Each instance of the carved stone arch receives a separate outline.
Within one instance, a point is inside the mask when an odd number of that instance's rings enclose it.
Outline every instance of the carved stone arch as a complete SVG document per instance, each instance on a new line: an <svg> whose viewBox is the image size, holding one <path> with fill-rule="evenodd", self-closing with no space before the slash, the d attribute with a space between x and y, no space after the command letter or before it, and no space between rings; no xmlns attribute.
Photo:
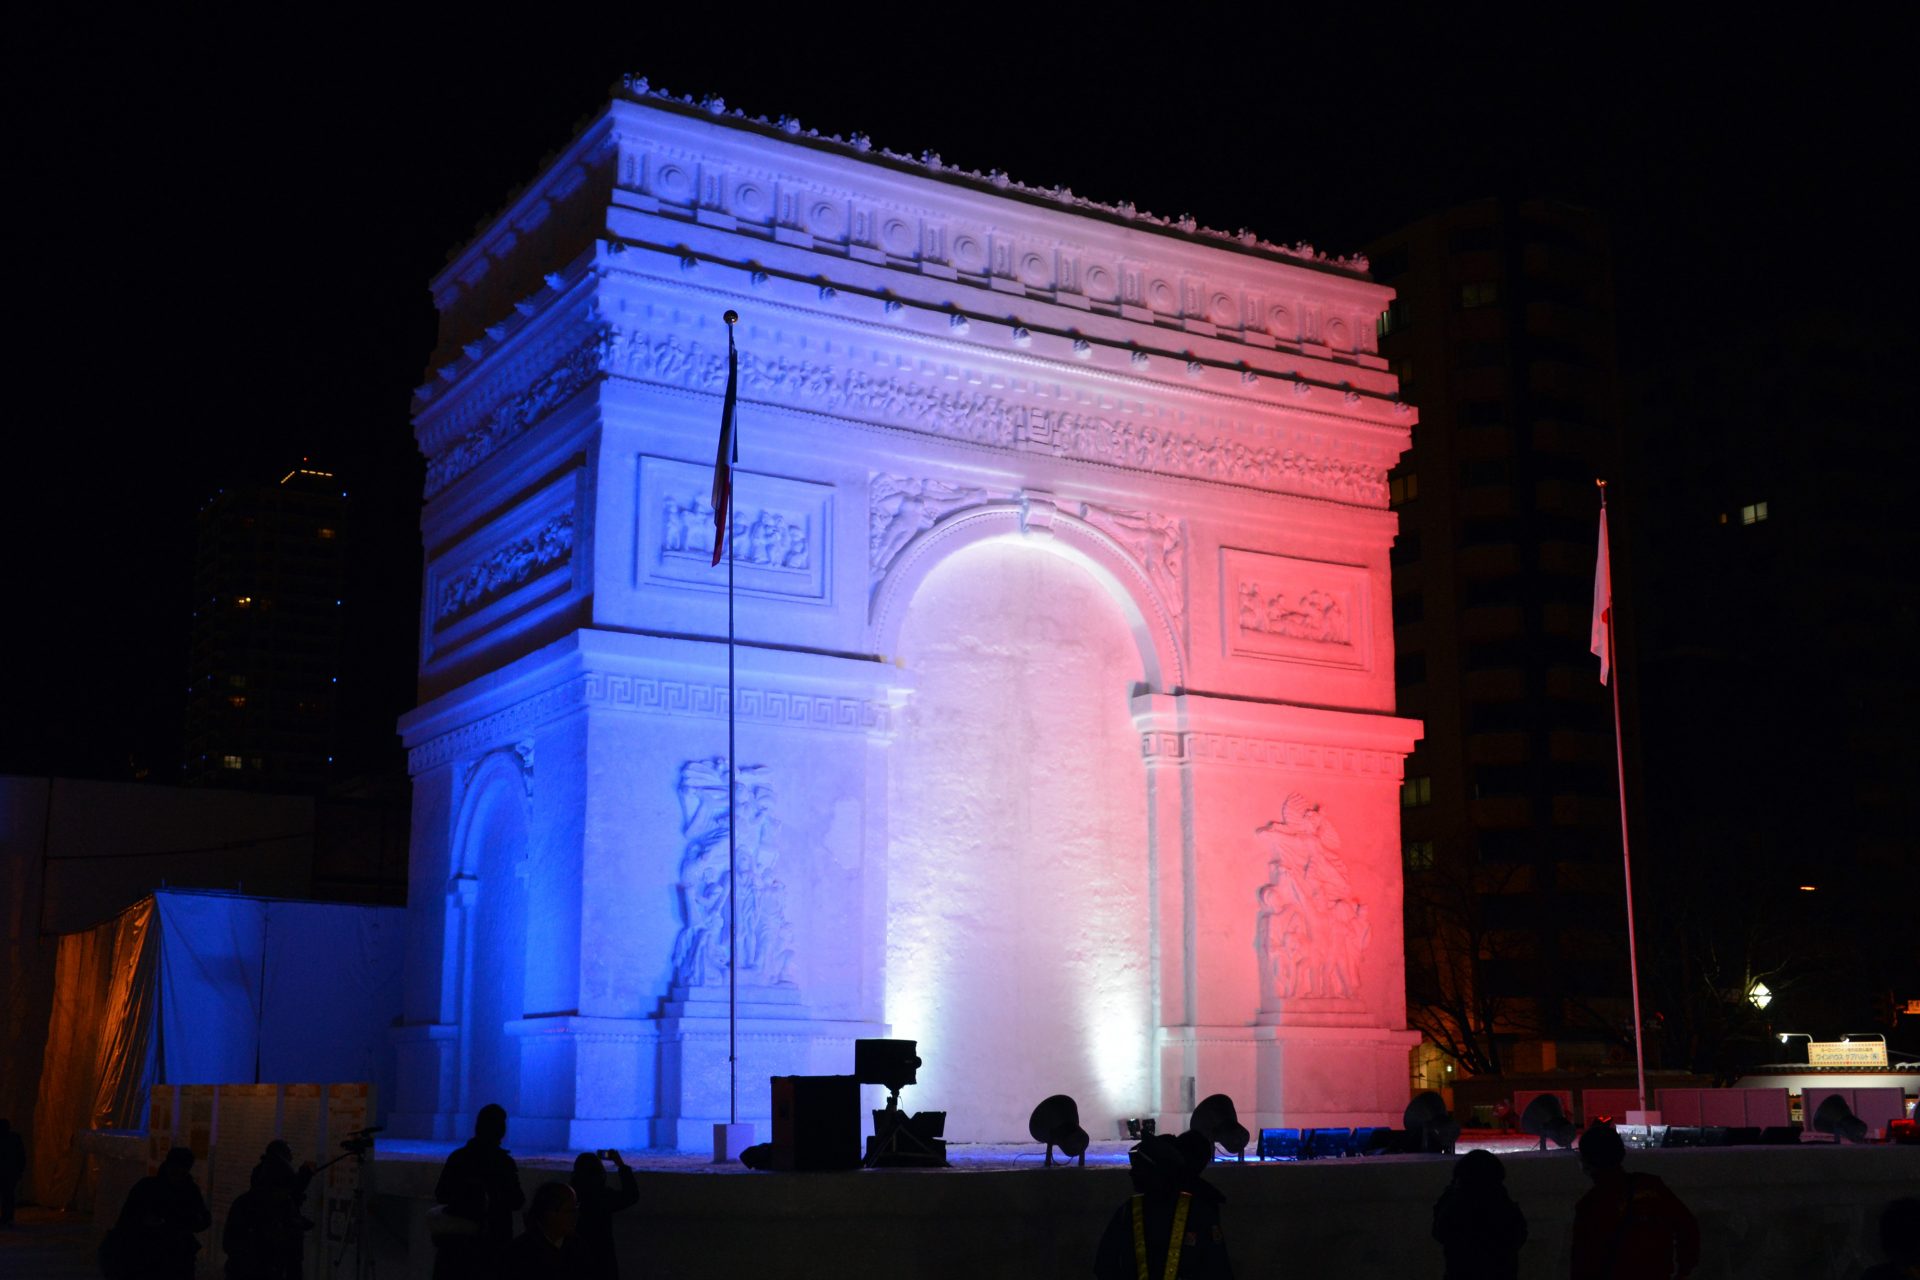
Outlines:
<svg viewBox="0 0 1920 1280"><path fill-rule="evenodd" d="M492 750L466 766L463 776L460 801L453 831L454 862L449 892L454 891L460 881L476 876L474 826L493 796L493 788L504 787L518 800L523 820L530 822L533 787L533 743L524 741Z"/></svg>
<svg viewBox="0 0 1920 1280"><path fill-rule="evenodd" d="M1153 691L1175 691L1185 686L1184 653L1176 617L1178 603L1165 600L1142 565L1110 534L1058 508L1051 499L1031 494L1016 500L990 502L952 512L918 535L887 565L871 596L869 634L872 651L886 656L895 653L908 605L921 584L937 565L965 547L993 540L1021 538L1078 563L1104 585L1125 613L1140 655L1146 685Z"/></svg>
<svg viewBox="0 0 1920 1280"><path fill-rule="evenodd" d="M512 1109L517 1105L517 1067L511 1061L512 1050L503 1044L503 1025L520 1014L509 993L524 984L526 897L525 877L532 840L532 743L525 741L490 751L465 768L453 831L452 873L447 888L442 995L443 1021L458 1026L458 1059L455 1079L456 1117L469 1116L481 1102L498 1101ZM486 865L488 845L503 840L517 844L502 864Z"/></svg>

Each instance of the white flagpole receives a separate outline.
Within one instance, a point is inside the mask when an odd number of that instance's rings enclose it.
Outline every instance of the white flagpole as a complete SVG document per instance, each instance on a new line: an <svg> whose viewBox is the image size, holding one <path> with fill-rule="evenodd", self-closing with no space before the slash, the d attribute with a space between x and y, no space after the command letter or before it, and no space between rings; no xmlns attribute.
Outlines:
<svg viewBox="0 0 1920 1280"><path fill-rule="evenodd" d="M1614 638L1613 599L1607 524L1606 481L1597 480L1601 498L1601 532L1599 569L1604 575L1603 587L1607 678L1611 691L1616 744L1616 760L1623 860L1623 874L1629 954L1637 1086L1640 1112L1649 1110L1644 1061L1643 1030L1638 976L1631 866L1627 814L1623 739L1621 731L1619 676Z"/></svg>

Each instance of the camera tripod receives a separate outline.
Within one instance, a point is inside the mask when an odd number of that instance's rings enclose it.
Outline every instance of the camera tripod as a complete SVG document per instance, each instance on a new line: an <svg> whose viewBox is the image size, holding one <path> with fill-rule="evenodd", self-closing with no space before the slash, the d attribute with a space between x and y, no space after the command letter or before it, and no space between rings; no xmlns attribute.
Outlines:
<svg viewBox="0 0 1920 1280"><path fill-rule="evenodd" d="M349 1250L353 1253L352 1280L372 1280L375 1265L365 1249L367 1217L367 1166L374 1144L372 1135L378 1129L364 1129L353 1132L342 1144L343 1153L314 1168L317 1174L346 1159L354 1160L354 1190L345 1229L341 1236L338 1251L332 1255L326 1273L329 1278L338 1277ZM323 1186L322 1197L324 1210L325 1194Z"/></svg>

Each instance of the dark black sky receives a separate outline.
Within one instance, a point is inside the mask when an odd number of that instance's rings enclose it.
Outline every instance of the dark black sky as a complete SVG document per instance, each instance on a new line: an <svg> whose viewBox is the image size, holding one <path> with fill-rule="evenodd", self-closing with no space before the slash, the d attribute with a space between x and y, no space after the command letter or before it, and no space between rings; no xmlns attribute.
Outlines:
<svg viewBox="0 0 1920 1280"><path fill-rule="evenodd" d="M1891 31L1800 25L1793 29L1545 24L1466 10L1345 22L1183 5L1154 11L1083 7L1056 21L1036 6L908 18L918 7L782 10L708 4L683 20L640 5L595 14L462 8L408 27L310 15L305 29L253 30L231 18L58 19L41 10L14 27L13 211L26 221L11 245L14 357L8 419L7 545L25 572L11 598L0 770L124 776L130 755L165 767L179 729L193 510L221 484L273 476L301 454L332 464L356 499L365 554L355 576L354 762L380 764L393 717L410 704L420 467L408 427L409 390L421 378L434 323L424 284L455 246L592 113L623 69L680 92L717 92L752 114L790 112L826 132L868 131L880 143L1087 194L1345 253L1398 223L1458 200L1508 189L1557 195L1603 207L1614 218L1626 358L1667 368L1817 305L1851 310L1870 323L1904 321L1916 178L1902 44Z"/></svg>

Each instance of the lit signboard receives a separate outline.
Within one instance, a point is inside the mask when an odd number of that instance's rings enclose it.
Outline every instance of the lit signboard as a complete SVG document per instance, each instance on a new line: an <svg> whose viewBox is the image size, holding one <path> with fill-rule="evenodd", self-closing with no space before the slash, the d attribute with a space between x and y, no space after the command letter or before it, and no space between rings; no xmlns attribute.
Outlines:
<svg viewBox="0 0 1920 1280"><path fill-rule="evenodd" d="M1816 1042L1808 1045L1808 1061L1810 1066L1849 1067L1887 1067L1887 1047L1884 1042L1870 1041Z"/></svg>

